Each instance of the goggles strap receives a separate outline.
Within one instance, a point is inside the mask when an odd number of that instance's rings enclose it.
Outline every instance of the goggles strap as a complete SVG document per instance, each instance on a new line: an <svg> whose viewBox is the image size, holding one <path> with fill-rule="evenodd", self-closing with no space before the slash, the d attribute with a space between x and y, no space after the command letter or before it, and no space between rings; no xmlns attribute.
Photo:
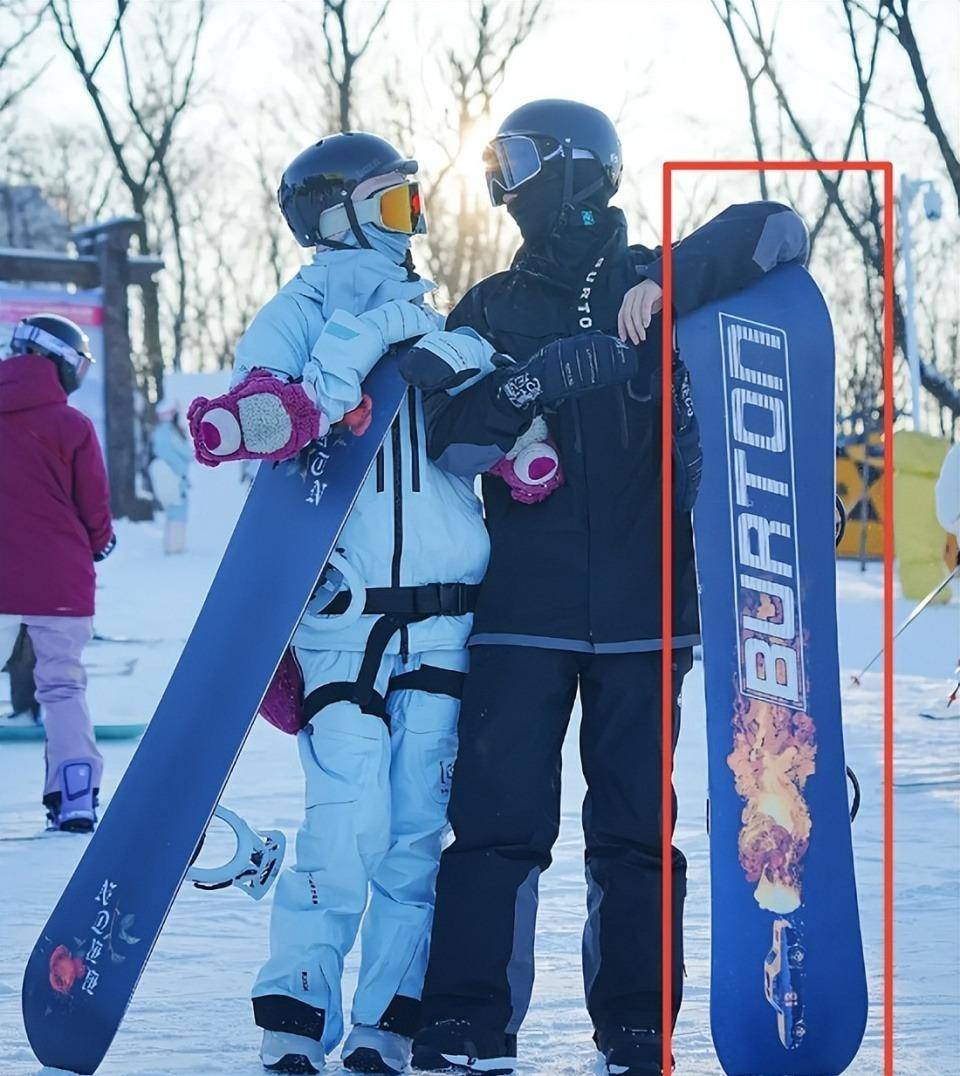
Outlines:
<svg viewBox="0 0 960 1076"><path fill-rule="evenodd" d="M29 325L23 329L15 331L11 340L11 344L20 343L28 346L32 344L45 348L53 354L63 359L75 368L79 368L84 362L89 363L88 357L78 352L59 338L34 325Z"/></svg>
<svg viewBox="0 0 960 1076"><path fill-rule="evenodd" d="M368 240L363 231L357 216L355 205L352 199L348 197L342 203L347 215L351 230L361 247L368 249L372 249L372 245Z"/></svg>

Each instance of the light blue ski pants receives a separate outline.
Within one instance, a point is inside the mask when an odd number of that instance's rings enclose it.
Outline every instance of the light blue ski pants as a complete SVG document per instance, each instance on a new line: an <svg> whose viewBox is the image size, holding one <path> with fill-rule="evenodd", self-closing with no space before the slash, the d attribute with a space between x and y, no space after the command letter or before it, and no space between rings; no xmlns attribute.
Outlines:
<svg viewBox="0 0 960 1076"><path fill-rule="evenodd" d="M464 650L383 656L374 685L385 698L389 722L362 712L353 702L334 702L321 709L297 739L306 781L306 813L296 841L297 865L282 872L273 898L269 957L254 986L253 997L283 994L325 1011L323 1046L329 1053L343 1037L341 982L344 961L362 924L360 976L353 1004L352 1023L376 1026L396 999L420 999L428 953L437 867L444 833L454 759L459 700L436 690L389 688L392 677L435 669L465 672L469 660ZM296 648L308 695L322 685L356 680L364 654L357 652L325 652Z"/></svg>

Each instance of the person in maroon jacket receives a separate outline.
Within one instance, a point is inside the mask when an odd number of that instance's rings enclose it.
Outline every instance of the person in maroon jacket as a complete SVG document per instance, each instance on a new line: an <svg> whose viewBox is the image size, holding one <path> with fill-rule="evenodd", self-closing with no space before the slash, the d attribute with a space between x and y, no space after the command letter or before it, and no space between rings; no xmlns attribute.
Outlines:
<svg viewBox="0 0 960 1076"><path fill-rule="evenodd" d="M46 777L43 799L51 829L82 832L93 829L102 764L85 698L86 677L80 654L92 635L96 562L107 556L115 545L106 472L93 423L67 402L68 394L78 388L92 361L87 337L71 320L52 314L38 314L22 319L13 332L10 355L0 365L0 662L12 651L21 626L25 625L36 654L35 680L46 733Z"/></svg>

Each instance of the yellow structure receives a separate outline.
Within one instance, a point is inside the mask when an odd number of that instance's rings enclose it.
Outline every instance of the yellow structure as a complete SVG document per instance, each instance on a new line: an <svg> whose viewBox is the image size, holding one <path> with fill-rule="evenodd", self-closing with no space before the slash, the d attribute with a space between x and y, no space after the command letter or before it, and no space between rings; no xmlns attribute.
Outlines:
<svg viewBox="0 0 960 1076"><path fill-rule="evenodd" d="M900 430L894 436L894 453L895 471L894 504L895 545L903 596L916 601L928 593L943 578L947 536L937 521L934 504L934 487L949 446L948 440L910 430ZM949 601L951 593L948 587L937 600L943 602Z"/></svg>
<svg viewBox="0 0 960 1076"><path fill-rule="evenodd" d="M867 443L847 446L838 453L836 461L836 474L837 492L843 502L847 517L846 532L837 550L840 557L880 559L883 554L883 531L885 478L884 474L882 440L875 434Z"/></svg>

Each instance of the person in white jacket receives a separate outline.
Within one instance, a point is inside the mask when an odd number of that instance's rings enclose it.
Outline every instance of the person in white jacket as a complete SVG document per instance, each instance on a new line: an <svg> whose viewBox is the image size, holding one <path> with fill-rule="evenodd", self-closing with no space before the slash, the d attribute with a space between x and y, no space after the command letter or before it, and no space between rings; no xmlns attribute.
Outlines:
<svg viewBox="0 0 960 1076"><path fill-rule="evenodd" d="M308 608L292 644L304 678L306 726L297 738L306 781L306 816L297 838L297 864L281 874L273 902L269 956L252 990L256 1023L264 1030L261 1059L269 1071L314 1073L342 1037L341 984L343 965L363 921L361 967L342 1063L352 1071L398 1073L406 1067L418 1016L433 911L434 889L456 749L456 729L474 596L490 554L482 510L470 480L443 471L427 456L421 393L410 388L340 536L339 570L352 591L365 588L364 614L351 618L349 592ZM255 378L280 384L276 398L293 396L323 429L335 422L362 423L362 381L389 346L442 326L442 318L421 304L433 285L412 271L410 236L423 228L413 162L373 135L345 132L323 139L300 154L284 173L279 195L283 212L300 244L316 246L315 256L257 315L237 347L233 390ZM209 400L191 418L199 458L255 456L235 446L248 434L240 408L239 429L224 435L225 407Z"/></svg>
<svg viewBox="0 0 960 1076"><path fill-rule="evenodd" d="M950 534L957 536L960 529L960 443L954 443L949 449L942 465L935 489L936 514L940 525Z"/></svg>

